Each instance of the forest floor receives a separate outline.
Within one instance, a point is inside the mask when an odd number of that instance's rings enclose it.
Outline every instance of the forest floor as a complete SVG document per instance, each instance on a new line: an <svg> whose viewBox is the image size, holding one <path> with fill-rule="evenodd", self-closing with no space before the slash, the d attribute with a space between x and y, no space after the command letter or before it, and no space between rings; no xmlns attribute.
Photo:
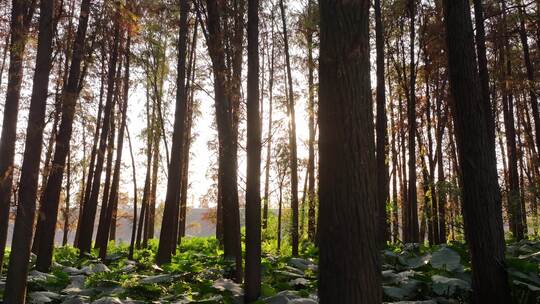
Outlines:
<svg viewBox="0 0 540 304"><path fill-rule="evenodd" d="M127 246L110 247L108 259L101 261L92 255L81 259L73 247L63 247L55 250L53 270L49 273L42 273L32 269L29 274L28 303L91 303L96 304L151 303L242 303L243 287L226 278L232 271L232 265L220 257L222 253L214 238L193 238L184 241L170 264L159 267L153 263L156 247L154 242L146 249L136 250L133 261L127 259ZM425 304L448 303L468 303L471 291L470 263L465 246L459 242L446 245L428 247L409 244L404 246L388 248L382 252L382 267L384 298L388 303L421 303ZM256 303L270 303L274 304L291 303L303 304L317 303L317 250L309 245L303 248L301 257L296 258L267 254L263 258L263 282L261 299ZM540 303L540 241L523 241L507 245L507 266L516 303ZM5 277L0 277L0 299L5 285Z"/></svg>

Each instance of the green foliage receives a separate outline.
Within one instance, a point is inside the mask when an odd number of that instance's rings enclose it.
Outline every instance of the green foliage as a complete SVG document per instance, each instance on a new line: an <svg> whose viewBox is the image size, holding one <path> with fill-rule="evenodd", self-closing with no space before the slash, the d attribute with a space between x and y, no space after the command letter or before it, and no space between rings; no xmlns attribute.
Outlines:
<svg viewBox="0 0 540 304"><path fill-rule="evenodd" d="M110 270L87 275L84 286L98 292L92 299L108 295L123 299L128 298L145 302L158 301L162 302L189 301L200 303L235 303L237 294L226 286L241 289L239 285L223 280L235 272L233 263L222 258L223 253L215 237L205 238L185 238L172 258L171 263L158 267L154 264L157 242L152 240L147 248L134 250L134 261L127 261L127 247L124 243L117 246L109 244L109 254L105 262ZM472 290L470 260L466 244L459 242L453 242L445 245L431 246L412 244L389 245L381 254L384 300L389 302L402 301L434 301L442 303L470 303ZM271 230L275 228L276 217L271 214L268 229L265 233L265 246L262 259L262 297L271 297L283 291L293 292L304 298L317 293L317 276L318 248L304 240L300 247L300 258L293 258L285 253L290 252L288 240L282 244L281 256L277 254L275 235ZM528 240L507 243L507 258L506 263L515 303L526 304L538 303L540 296L540 241ZM50 291L59 292L70 283L70 277L62 271L65 266L75 267L80 269L101 262L94 253L81 259L76 248L71 247L62 247L55 249L54 260L61 265L53 269L52 273L41 279L34 279L29 284L29 291ZM220 280L223 285L216 285Z"/></svg>
<svg viewBox="0 0 540 304"><path fill-rule="evenodd" d="M52 277L46 281L46 285L51 287L55 287L59 289L63 289L64 288L70 283L70 279L68 274L59 269L53 269L52 273L54 277Z"/></svg>
<svg viewBox="0 0 540 304"><path fill-rule="evenodd" d="M71 246L64 246L56 248L55 247L53 259L55 262L60 264L66 266L74 267L79 265L79 251L78 249Z"/></svg>

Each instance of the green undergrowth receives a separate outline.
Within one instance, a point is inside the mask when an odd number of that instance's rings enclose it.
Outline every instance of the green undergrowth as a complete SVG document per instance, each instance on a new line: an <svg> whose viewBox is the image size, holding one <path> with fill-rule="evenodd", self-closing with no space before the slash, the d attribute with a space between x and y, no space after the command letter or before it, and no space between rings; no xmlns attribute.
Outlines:
<svg viewBox="0 0 540 304"><path fill-rule="evenodd" d="M54 254L54 265L50 274L32 273L28 287L30 294L44 291L57 293L63 297L73 284L74 270L85 276L83 284L77 287L85 291L89 302L105 296L136 300L148 303L155 301L162 303L183 301L191 303L238 303L242 286L229 280L234 272L234 263L222 258L223 252L215 238L189 238L183 240L171 262L158 267L154 262L157 245L157 241L151 240L147 248L135 250L133 261L128 260L128 245L109 246L107 259L101 262L95 251L81 259L77 249L69 246L56 248ZM381 252L381 261L384 301L392 303L403 301L425 301L423 303L470 303L472 290L470 261L466 244L455 242L443 245L431 246L412 244L389 246ZM279 296L285 293L298 297L316 299L318 251L316 247L307 242L301 243L300 258L292 258L288 253L290 249L286 240L280 256L275 245L267 241L262 260L262 293L260 303L265 303L271 297ZM506 265L515 303L524 304L540 303L540 240L507 243ZM60 299L53 299L51 303L63 303Z"/></svg>

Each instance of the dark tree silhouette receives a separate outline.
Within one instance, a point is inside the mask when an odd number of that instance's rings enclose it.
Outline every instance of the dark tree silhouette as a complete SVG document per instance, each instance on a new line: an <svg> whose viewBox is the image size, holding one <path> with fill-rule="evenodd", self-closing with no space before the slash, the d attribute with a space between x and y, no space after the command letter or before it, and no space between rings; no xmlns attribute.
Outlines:
<svg viewBox="0 0 540 304"><path fill-rule="evenodd" d="M319 295L320 303L382 303L380 270L378 253L377 187L376 180L372 178L376 173L375 145L372 102L370 83L369 40L369 13L370 1L359 0L351 1L321 0L320 5L320 57L319 124L320 128L319 145L320 154L319 193L320 206L319 217Z"/></svg>
<svg viewBox="0 0 540 304"><path fill-rule="evenodd" d="M18 192L19 199L12 243L12 250L15 254L10 255L4 302L9 303L25 303L26 287L36 205L37 190L42 147L43 131L45 124L45 115L49 81L51 67L50 63L52 55L52 43L55 30L54 13L55 5L54 0L41 0L40 5L40 11L38 45L32 93L29 112L24 155Z"/></svg>
<svg viewBox="0 0 540 304"><path fill-rule="evenodd" d="M68 80L63 90L62 101L62 116L58 134L56 140L54 156L44 195L43 210L45 215L42 221L43 229L39 241L39 248L36 266L40 271L48 271L52 262L52 256L54 243L54 239L61 187L66 160L69 149L77 100L78 96L81 73L81 65L85 52L85 43L89 17L90 13L90 0L84 0L81 5L78 28L73 45L73 50Z"/></svg>
<svg viewBox="0 0 540 304"><path fill-rule="evenodd" d="M13 177L13 170L18 116L21 87L23 76L23 59L25 51L28 32L34 11L35 0L12 0L12 6L10 28L10 45L9 43L10 56L6 94L6 98L3 113L2 131L0 137L0 273L2 269L8 231L9 217L11 204Z"/></svg>
<svg viewBox="0 0 540 304"><path fill-rule="evenodd" d="M455 132L458 150L461 179L465 235L470 249L473 275L473 303L511 303L507 274L504 265L504 239L502 221L501 197L498 184L494 141L488 127L493 125L490 108L483 98L475 51L473 28L471 19L469 1L465 0L444 0L445 25L447 40L450 83L453 104Z"/></svg>
<svg viewBox="0 0 540 304"><path fill-rule="evenodd" d="M188 18L190 6L188 0L180 0L180 15L178 53L178 65L176 101L176 105L172 147L171 154L171 161L168 170L167 190L166 194L164 214L160 235L160 240L155 263L162 264L170 262L171 254L176 250L177 238L177 233L174 233L175 228L178 224L178 211L175 212L180 202L180 187L183 169L183 150L187 99L185 87L186 81L186 64L187 50Z"/></svg>
<svg viewBox="0 0 540 304"><path fill-rule="evenodd" d="M247 102L247 154L246 199L246 246L245 301L248 302L256 301L260 294L261 282L261 199L260 195L261 155L261 128L259 92L259 4L259 0L248 0L248 24L247 28L248 42L248 73Z"/></svg>

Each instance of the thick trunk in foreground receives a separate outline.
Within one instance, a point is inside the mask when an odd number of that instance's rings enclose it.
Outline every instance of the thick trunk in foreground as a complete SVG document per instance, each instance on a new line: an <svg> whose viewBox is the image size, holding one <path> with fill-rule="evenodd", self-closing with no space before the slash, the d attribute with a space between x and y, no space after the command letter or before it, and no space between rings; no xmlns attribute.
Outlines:
<svg viewBox="0 0 540 304"><path fill-rule="evenodd" d="M473 303L512 303L504 260L504 240L500 191L498 184L494 141L488 128L493 124L490 108L483 100L474 47L474 40L469 1L465 0L444 0L448 54L448 62L452 96L456 137L457 141L463 198L463 211L466 239L470 249L473 279Z"/></svg>
<svg viewBox="0 0 540 304"><path fill-rule="evenodd" d="M36 62L36 68L33 81L33 86L29 112L26 141L19 188L19 201L13 235L12 248L13 253L10 257L4 300L7 303L25 303L26 287L35 213L38 182L42 147L43 131L45 124L46 101L48 94L49 76L51 67L50 63L52 54L52 42L55 30L53 21L54 7L54 0L42 0L40 4L40 21Z"/></svg>
<svg viewBox="0 0 540 304"><path fill-rule="evenodd" d="M37 269L41 271L48 271L52 261L52 255L60 194L64 170L65 165L70 143L77 99L79 91L79 84L81 73L81 64L85 51L85 46L86 34L90 10L90 0L82 0L78 27L76 36L74 41L72 59L67 83L64 88L62 99L62 117L58 134L56 140L55 151L50 173L48 178L43 201L44 209L43 229L41 234L38 255L36 263Z"/></svg>
<svg viewBox="0 0 540 304"><path fill-rule="evenodd" d="M369 12L370 2L365 0L345 1L321 0L320 5L321 21L320 25L321 37L320 63L319 120L320 173L319 190L320 207L318 228L320 241L319 282L318 287L320 303L371 304L382 302L377 219L377 181L372 178L376 173L376 167L373 116L370 82L369 41Z"/></svg>
<svg viewBox="0 0 540 304"><path fill-rule="evenodd" d="M261 284L261 199L260 195L261 155L261 128L259 94L259 18L258 14L259 0L248 0L248 75L247 98L247 163L246 186L246 242L245 301L247 302L256 301L260 294Z"/></svg>
<svg viewBox="0 0 540 304"><path fill-rule="evenodd" d="M19 104L21 86L23 75L23 60L28 32L34 9L34 1L24 0L12 0L12 6L10 32L11 41L9 46L10 52L10 62L8 72L8 80L6 92L6 98L3 111L4 115L2 125L2 130L0 138L0 248L0 273L2 269L5 249L7 238L12 191L13 175L13 166L15 150Z"/></svg>

